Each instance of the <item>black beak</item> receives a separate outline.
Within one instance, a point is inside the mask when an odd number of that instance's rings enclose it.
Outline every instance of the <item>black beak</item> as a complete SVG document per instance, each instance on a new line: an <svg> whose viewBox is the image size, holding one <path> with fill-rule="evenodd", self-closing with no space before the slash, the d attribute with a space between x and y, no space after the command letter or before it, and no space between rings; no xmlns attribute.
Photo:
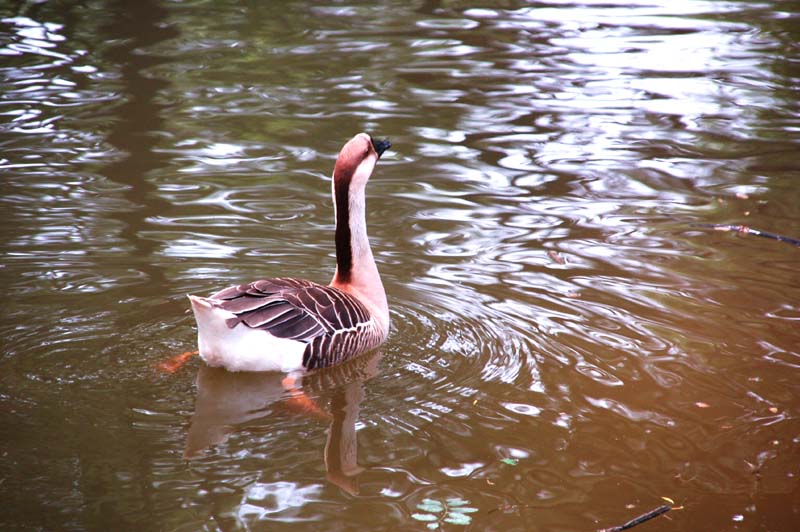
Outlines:
<svg viewBox="0 0 800 532"><path fill-rule="evenodd" d="M379 157L388 149L391 147L391 143L388 139L378 140L373 139L372 142L373 146Z"/></svg>

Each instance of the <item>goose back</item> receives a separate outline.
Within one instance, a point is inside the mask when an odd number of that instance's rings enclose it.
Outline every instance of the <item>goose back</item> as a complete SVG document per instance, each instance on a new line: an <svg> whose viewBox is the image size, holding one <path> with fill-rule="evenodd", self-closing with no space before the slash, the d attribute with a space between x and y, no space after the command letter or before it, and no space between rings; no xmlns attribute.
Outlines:
<svg viewBox="0 0 800 532"><path fill-rule="evenodd" d="M306 343L302 365L308 370L335 364L378 345L385 339L385 335L370 314L367 308L356 297L335 287L322 285L306 280L290 278L272 278L227 288L210 296L216 306L234 315L226 320L227 327L231 329L241 326L265 331L275 337Z"/></svg>

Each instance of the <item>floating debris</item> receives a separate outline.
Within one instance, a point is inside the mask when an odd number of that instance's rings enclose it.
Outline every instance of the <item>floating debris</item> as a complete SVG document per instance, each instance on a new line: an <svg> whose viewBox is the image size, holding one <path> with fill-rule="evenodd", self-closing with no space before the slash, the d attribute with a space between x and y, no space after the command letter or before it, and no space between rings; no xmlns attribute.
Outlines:
<svg viewBox="0 0 800 532"><path fill-rule="evenodd" d="M787 243L800 247L800 240L793 238L752 228L748 226L742 225L714 224L696 223L691 225L694 227L709 228L716 231L735 232L741 235L748 234L768 238Z"/></svg>
<svg viewBox="0 0 800 532"><path fill-rule="evenodd" d="M561 265L565 265L566 261L557 251L553 250L548 250L547 253L550 258L555 262Z"/></svg>
<svg viewBox="0 0 800 532"><path fill-rule="evenodd" d="M451 497L442 501L426 498L415 507L422 513L414 513L410 516L415 520L427 523L427 528L431 530L438 529L442 523L466 526L471 524L472 518L467 514L474 513L479 509L468 506L469 501L456 497Z"/></svg>
<svg viewBox="0 0 800 532"><path fill-rule="evenodd" d="M620 532L631 528L661 515L673 509L672 506L662 505L625 523L622 525L599 530L598 532Z"/></svg>

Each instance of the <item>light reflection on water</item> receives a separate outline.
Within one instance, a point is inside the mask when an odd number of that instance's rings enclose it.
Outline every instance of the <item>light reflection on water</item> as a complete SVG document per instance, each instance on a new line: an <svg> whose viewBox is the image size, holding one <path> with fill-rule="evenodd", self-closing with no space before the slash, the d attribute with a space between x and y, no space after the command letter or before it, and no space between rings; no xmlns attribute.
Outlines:
<svg viewBox="0 0 800 532"><path fill-rule="evenodd" d="M668 522L671 529L791 529L798 513L797 448L798 295L796 250L780 243L694 229L690 223L743 223L799 237L798 163L797 32L789 7L745 2L546 3L482 7L288 4L280 16L260 5L150 3L90 3L81 15L42 4L0 9L0 83L3 279L2 426L6 426L0 523L12 528L141 528L154 521L174 530L253 528L318 520L369 529L420 529L411 516L424 498L461 497L478 509L472 524L481 529L587 530L620 524L671 497L687 507ZM195 344L184 294L209 292L228 282L289 273L325 282L334 267L328 175L341 141L361 129L392 138L395 150L383 158L368 191L370 233L391 302L393 331L373 372L325 371L304 381L301 390L332 419L292 411L292 396L275 377L215 375L195 362L174 375L157 374L154 364ZM198 457L187 463L181 456L200 434Z"/></svg>

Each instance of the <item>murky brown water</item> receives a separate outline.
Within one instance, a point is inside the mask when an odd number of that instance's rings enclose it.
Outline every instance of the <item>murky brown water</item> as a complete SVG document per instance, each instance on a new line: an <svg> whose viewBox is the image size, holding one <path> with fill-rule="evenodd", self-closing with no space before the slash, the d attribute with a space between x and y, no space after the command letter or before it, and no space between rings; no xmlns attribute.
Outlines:
<svg viewBox="0 0 800 532"><path fill-rule="evenodd" d="M795 3L698 1L441 3L169 2L5 2L0 9L0 137L3 311L0 380L0 528L4 530L417 530L588 531L620 524L671 499L681 508L641 526L641 530L799 530L800 522L800 249L777 241L691 227L693 223L745 224L800 239L800 14ZM333 272L332 214L328 177L341 144L361 129L391 138L395 148L383 158L367 192L370 233L392 307L393 333L382 351L302 380L308 403L282 389L279 376L214 372L195 359L173 375L157 370L157 362L194 347L194 325L184 294L210 292L229 283L287 274L327 281Z"/></svg>

